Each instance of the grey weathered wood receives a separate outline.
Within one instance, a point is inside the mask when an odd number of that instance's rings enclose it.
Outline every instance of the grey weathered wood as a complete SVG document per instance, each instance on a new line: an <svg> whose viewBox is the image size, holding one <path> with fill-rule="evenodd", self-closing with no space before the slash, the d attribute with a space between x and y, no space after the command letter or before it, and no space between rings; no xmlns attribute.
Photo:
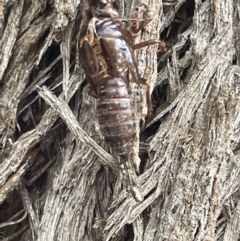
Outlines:
<svg viewBox="0 0 240 241"><path fill-rule="evenodd" d="M95 113L95 99L87 94L84 73L80 65L77 42L82 23L81 9L87 8L87 1L0 1L0 197L0 240L87 240L127 240L142 241L158 240L179 241L239 240L239 189L240 167L239 163L240 129L240 102L239 31L240 1L194 1L194 10L192 19L187 19L184 12L192 1L169 1L153 0L145 1L153 11L153 19L136 39L135 43L156 38L168 28L170 35L175 23L181 24L168 46L167 52L157 57L158 46L151 46L134 51L141 75L149 81L152 90L156 87L164 90L165 102L155 106L156 111L146 122L145 131L138 129L141 134L142 159L138 159L138 142L134 149L134 155L127 161L134 160L136 167L141 163L141 173L137 176L132 170L120 170L117 161L110 154L100 133ZM119 12L128 19L139 1L118 0ZM136 101L141 112L137 121L144 117L145 101L140 98ZM139 189L144 200L140 201L133 197L134 183L139 185ZM36 85L46 84L48 88L40 88L38 96ZM139 94L139 87L133 86L133 96ZM132 184L128 178L127 174L135 180Z"/></svg>
<svg viewBox="0 0 240 241"><path fill-rule="evenodd" d="M57 99L56 96L52 95L50 91L44 86L43 88L38 87L38 92L41 97L61 116L66 123L69 128L73 133L73 134L77 136L81 142L85 143L92 148L93 151L98 155L101 160L102 165L108 165L114 169L118 168L116 164L117 160L115 159L110 155L103 149L91 138L88 135L81 127L75 118L75 117L64 100L60 99Z"/></svg>

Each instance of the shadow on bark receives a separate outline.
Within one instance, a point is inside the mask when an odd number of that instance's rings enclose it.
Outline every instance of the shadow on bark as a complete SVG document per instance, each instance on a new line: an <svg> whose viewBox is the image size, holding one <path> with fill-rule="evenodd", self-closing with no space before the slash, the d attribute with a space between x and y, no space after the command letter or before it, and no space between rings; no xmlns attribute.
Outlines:
<svg viewBox="0 0 240 241"><path fill-rule="evenodd" d="M155 0L146 2L154 12L152 20L137 39L136 43L151 39L160 39L166 42L167 51L161 54L156 46L147 47L134 52L139 68L141 76L148 79L152 93L153 115L141 123L139 148L140 166L140 174L130 173L138 184L144 199L139 202L130 191L134 188L119 165L118 158L112 156L100 133L95 112L95 99L86 94L87 85L78 54L78 39L84 24L84 12L87 8L87 1L27 1L10 0L0 3L0 171L0 240L87 240L113 240L143 241L155 240L184 241L239 240L239 166L238 162L240 142L239 87L240 82L239 53L239 1L196 1L190 0L168 1ZM130 17L137 1L117 1L119 13L126 18Z"/></svg>

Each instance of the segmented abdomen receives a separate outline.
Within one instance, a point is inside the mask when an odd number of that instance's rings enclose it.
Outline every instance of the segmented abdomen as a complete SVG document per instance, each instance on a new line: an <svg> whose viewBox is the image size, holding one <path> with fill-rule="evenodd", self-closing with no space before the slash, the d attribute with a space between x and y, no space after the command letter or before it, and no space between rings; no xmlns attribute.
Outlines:
<svg viewBox="0 0 240 241"><path fill-rule="evenodd" d="M107 77L99 80L99 86L97 104L97 113L101 131L104 137L106 142L117 154L122 155L129 154L132 150L133 142L136 134L134 113L133 108L132 101L129 94L128 87L124 80L120 78Z"/></svg>

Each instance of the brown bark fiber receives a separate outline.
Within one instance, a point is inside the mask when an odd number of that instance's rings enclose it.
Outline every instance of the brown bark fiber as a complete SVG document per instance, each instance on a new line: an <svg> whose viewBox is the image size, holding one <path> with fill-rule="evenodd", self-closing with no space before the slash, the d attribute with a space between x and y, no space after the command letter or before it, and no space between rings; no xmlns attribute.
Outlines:
<svg viewBox="0 0 240 241"><path fill-rule="evenodd" d="M95 99L87 94L87 84L78 51L78 39L84 24L84 11L87 7L87 1L74 0L70 1L48 0L37 1L29 0L0 0L0 206L0 240L75 241L152 241L240 241L239 229L240 221L239 183L240 167L238 162L240 142L240 78L239 55L240 29L240 0L164 0L150 0L144 1L153 11L153 18L136 39L134 44L151 39L160 39L165 42L167 50L161 53L157 46L145 47L134 52L141 76L147 79L151 87L153 110L152 116L144 121L138 130L140 140L134 147L133 160L140 160L140 173L135 174L134 169L122 170L117 157L111 154L100 133L95 111ZM119 14L125 19L129 19L139 1L117 0ZM138 88L132 85L134 102L138 97Z"/></svg>

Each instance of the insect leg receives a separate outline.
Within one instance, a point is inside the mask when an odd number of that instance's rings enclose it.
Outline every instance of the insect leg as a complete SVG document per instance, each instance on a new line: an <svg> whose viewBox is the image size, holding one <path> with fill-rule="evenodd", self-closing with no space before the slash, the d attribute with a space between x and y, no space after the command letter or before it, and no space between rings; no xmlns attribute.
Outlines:
<svg viewBox="0 0 240 241"><path fill-rule="evenodd" d="M87 40L83 40L79 49L80 54L83 64L85 70L86 76L89 81L91 85L91 89L93 89L89 92L92 96L94 91L96 95L97 93L98 80L102 77L98 75L100 74L100 70L98 61L97 56L95 52L92 47Z"/></svg>
<svg viewBox="0 0 240 241"><path fill-rule="evenodd" d="M146 79L142 78L140 78L140 82L146 89L146 100L148 109L147 116L150 116L152 113L152 108L151 99L150 88L149 84L148 84Z"/></svg>
<svg viewBox="0 0 240 241"><path fill-rule="evenodd" d="M84 66L89 74L92 75L93 75L99 72L99 66L97 56L94 51L92 47L87 40L83 41L82 46L80 46L80 55L82 59Z"/></svg>
<svg viewBox="0 0 240 241"><path fill-rule="evenodd" d="M130 29L129 30L127 29L121 28L121 30L120 30L122 34L127 41L132 40L137 37L140 32L151 20L151 18L149 18L149 11L150 13L148 6L144 4L140 4L142 5L137 6L135 11L132 16L130 21L123 20L121 21L128 23L126 24L130 25Z"/></svg>
<svg viewBox="0 0 240 241"><path fill-rule="evenodd" d="M146 79L137 77L136 73L134 71L134 66L130 64L128 64L128 68L129 72L128 74L130 75L129 80L132 82L134 82L138 84L139 86L140 84L146 89L145 93L146 91L146 98L148 113L147 111L147 116L150 116L152 113L152 108L151 99L150 88L149 84L148 84Z"/></svg>
<svg viewBox="0 0 240 241"><path fill-rule="evenodd" d="M154 40L150 40L139 43L131 46L131 47L133 50L141 48L152 45L154 45L158 44L160 51L162 52L167 50L164 42L161 41L156 39L152 39Z"/></svg>
<svg viewBox="0 0 240 241"><path fill-rule="evenodd" d="M135 11L132 16L132 19L135 19L130 21L130 31L135 35L139 33L151 20L151 18L149 18L149 15L150 11L147 5L145 4L139 4L141 5L137 6Z"/></svg>
<svg viewBox="0 0 240 241"><path fill-rule="evenodd" d="M140 85L141 81L140 82L141 78L139 76L138 70L132 63L128 63L128 74L129 78L128 78L131 82L135 82L136 84Z"/></svg>

